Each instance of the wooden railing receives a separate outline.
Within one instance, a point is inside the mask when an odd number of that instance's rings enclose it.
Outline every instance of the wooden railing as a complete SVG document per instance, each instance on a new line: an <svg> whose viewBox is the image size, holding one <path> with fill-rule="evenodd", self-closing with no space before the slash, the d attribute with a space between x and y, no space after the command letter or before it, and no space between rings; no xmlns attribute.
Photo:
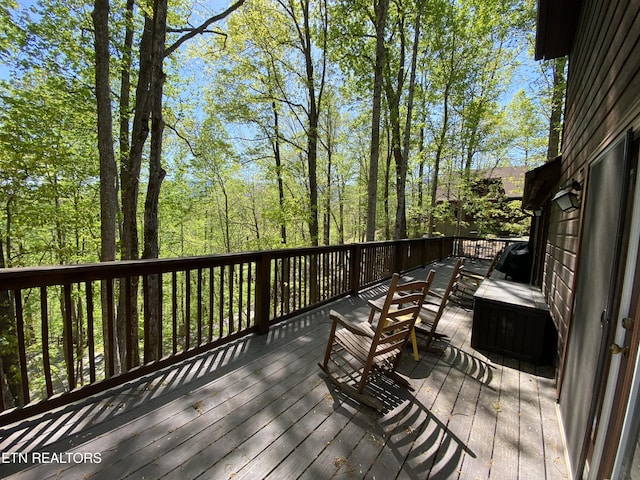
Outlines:
<svg viewBox="0 0 640 480"><path fill-rule="evenodd" d="M455 254L465 255L469 240L448 237L268 251L186 258L112 262L87 265L7 269L0 271L0 323L13 333L1 339L4 368L0 368L0 383L4 394L0 394L1 425L86 397L252 333L267 333L271 325L384 280L395 271L406 271Z"/></svg>
<svg viewBox="0 0 640 480"><path fill-rule="evenodd" d="M507 239L479 238L477 237L454 237L454 255L456 256L489 260L493 259L497 252L502 250L511 243L519 240Z"/></svg>

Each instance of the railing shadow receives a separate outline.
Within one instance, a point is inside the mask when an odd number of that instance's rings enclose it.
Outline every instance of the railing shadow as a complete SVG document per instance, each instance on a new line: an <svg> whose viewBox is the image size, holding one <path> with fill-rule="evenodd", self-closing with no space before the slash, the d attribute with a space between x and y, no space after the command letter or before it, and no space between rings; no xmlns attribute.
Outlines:
<svg viewBox="0 0 640 480"><path fill-rule="evenodd" d="M491 385L496 367L480 358L465 351L447 342L447 347L444 351L444 353L440 358L441 361L463 373L469 378L488 388L493 389Z"/></svg>
<svg viewBox="0 0 640 480"><path fill-rule="evenodd" d="M323 373L322 375L334 400L334 412L352 416L352 422L376 438L380 456L391 455L392 461L401 466L404 475L412 479L449 478L459 470L464 454L474 458L476 454L467 446L466 442L449 429L446 423L436 416L407 389L390 381L383 376L379 377L367 387L368 393L374 395L384 403L384 411L380 413L361 405L331 384ZM336 464L336 474L346 473L352 469L352 463L357 463L356 459L345 458L340 464ZM382 459L378 458L371 468L375 469ZM374 472L364 472L364 478L372 476ZM360 411L363 415L353 415L353 409ZM346 410L344 404L351 406Z"/></svg>
<svg viewBox="0 0 640 480"><path fill-rule="evenodd" d="M26 453L44 450L55 453L65 453L80 443L87 442L118 427L158 409L170 402L188 397L189 393L203 387L255 359L268 350L284 346L303 335L313 335L316 329L326 330L326 324L321 321L328 317L328 309L322 308L280 323L278 328L271 329L267 335L251 335L212 350L107 391L27 419L0 428L0 451ZM32 466L30 462L4 464L0 476L18 472ZM197 404L192 407L197 410Z"/></svg>

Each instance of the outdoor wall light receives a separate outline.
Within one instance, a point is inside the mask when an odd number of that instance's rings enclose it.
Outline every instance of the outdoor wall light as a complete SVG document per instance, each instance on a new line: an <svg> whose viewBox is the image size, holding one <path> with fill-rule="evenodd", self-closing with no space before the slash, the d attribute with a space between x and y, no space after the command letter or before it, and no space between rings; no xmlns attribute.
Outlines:
<svg viewBox="0 0 640 480"><path fill-rule="evenodd" d="M556 202L560 209L564 212L569 212L580 208L580 202L578 197L578 193L582 188L579 182L572 180L569 184L558 191L552 199L552 202Z"/></svg>

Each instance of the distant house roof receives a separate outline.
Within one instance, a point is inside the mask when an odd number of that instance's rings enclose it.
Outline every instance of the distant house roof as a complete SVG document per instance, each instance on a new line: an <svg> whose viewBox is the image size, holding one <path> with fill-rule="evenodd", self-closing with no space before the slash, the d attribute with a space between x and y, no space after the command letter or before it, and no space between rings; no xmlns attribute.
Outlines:
<svg viewBox="0 0 640 480"><path fill-rule="evenodd" d="M495 168L490 170L486 170L486 178L499 178L502 182L505 193L508 198L513 200L518 199L522 199L527 168L523 167L504 167L500 168Z"/></svg>
<svg viewBox="0 0 640 480"><path fill-rule="evenodd" d="M509 200L517 200L522 199L524 190L526 167L495 167L497 168L479 170L472 173L477 179L488 179L501 182L505 194ZM438 187L437 202L450 201L454 201L458 200L457 181L453 178L448 182L440 182ZM459 173L452 176L459 178Z"/></svg>
<svg viewBox="0 0 640 480"><path fill-rule="evenodd" d="M538 0L538 7L535 52L535 60L544 60L552 59L568 55L572 47L582 3L582 0Z"/></svg>

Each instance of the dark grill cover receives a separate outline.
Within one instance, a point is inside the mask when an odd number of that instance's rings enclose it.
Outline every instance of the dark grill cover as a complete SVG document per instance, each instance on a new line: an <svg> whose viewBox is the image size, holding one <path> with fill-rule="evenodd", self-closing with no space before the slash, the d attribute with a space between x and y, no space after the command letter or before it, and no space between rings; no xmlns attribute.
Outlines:
<svg viewBox="0 0 640 480"><path fill-rule="evenodd" d="M503 273L515 281L522 282L528 282L530 279L532 260L528 242L517 242L507 246L496 265L496 270Z"/></svg>

